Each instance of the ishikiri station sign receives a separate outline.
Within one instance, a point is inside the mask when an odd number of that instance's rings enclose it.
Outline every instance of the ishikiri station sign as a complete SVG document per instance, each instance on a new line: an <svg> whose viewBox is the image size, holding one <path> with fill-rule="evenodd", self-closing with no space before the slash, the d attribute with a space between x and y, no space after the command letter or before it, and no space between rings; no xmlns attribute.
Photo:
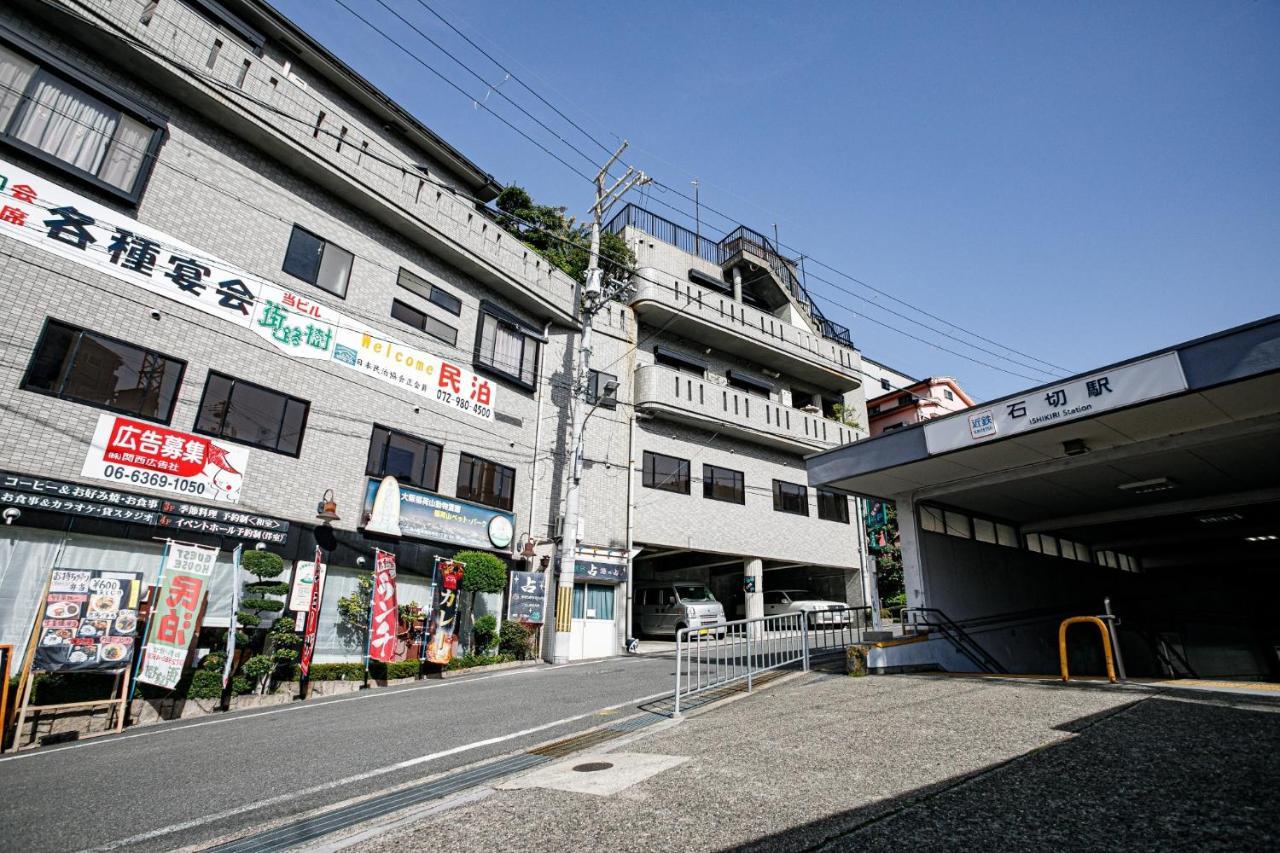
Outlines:
<svg viewBox="0 0 1280 853"><path fill-rule="evenodd" d="M483 421L492 421L498 401L494 384L459 364L407 345L370 326L240 270L187 244L0 158L0 233L104 273L149 292L196 309L264 339L291 358L329 361Z"/></svg>

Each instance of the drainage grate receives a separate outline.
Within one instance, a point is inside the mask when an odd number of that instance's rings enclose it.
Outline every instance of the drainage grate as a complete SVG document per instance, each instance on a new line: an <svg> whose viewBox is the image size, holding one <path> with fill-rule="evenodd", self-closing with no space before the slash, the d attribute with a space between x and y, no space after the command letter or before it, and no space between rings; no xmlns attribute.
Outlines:
<svg viewBox="0 0 1280 853"><path fill-rule="evenodd" d="M545 763L547 758L526 753L477 767L465 772L360 802L249 837L211 848L222 853L270 853L284 850L410 806L436 799Z"/></svg>

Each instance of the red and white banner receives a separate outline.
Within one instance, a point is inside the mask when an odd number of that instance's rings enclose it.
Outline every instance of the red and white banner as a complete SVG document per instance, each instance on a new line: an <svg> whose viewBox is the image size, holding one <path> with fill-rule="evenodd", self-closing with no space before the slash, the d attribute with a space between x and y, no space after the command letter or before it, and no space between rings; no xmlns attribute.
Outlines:
<svg viewBox="0 0 1280 853"><path fill-rule="evenodd" d="M375 549L375 568L371 598L371 611L368 654L370 659L389 662L395 659L398 613L396 595L396 570L394 554Z"/></svg>
<svg viewBox="0 0 1280 853"><path fill-rule="evenodd" d="M311 596L310 605L307 611L304 632L304 641L300 656L300 675L305 678L309 676L309 669L313 658L324 584L326 566L322 562L322 551L317 547L314 560L315 574L315 579L311 586Z"/></svg>
<svg viewBox="0 0 1280 853"><path fill-rule="evenodd" d="M173 690L180 679L197 632L207 590L220 549L170 543L162 570L163 580L156 593L137 681Z"/></svg>
<svg viewBox="0 0 1280 853"><path fill-rule="evenodd" d="M245 448L211 438L173 430L166 427L122 416L101 414L82 469L82 475L111 482L139 485L176 493L192 498L201 498L233 503L238 502L250 451Z"/></svg>

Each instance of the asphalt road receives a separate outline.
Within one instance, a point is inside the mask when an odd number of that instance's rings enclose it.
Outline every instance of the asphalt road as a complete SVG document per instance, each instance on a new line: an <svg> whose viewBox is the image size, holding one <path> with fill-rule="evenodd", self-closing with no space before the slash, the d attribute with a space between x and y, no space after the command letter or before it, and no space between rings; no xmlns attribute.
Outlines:
<svg viewBox="0 0 1280 853"><path fill-rule="evenodd" d="M430 775L600 724L596 711L672 690L675 661L669 658L637 657L503 671L454 680L422 682L272 708L136 729L127 733L0 758L0 835L5 849L34 852L94 849L165 850L207 842L250 827Z"/></svg>

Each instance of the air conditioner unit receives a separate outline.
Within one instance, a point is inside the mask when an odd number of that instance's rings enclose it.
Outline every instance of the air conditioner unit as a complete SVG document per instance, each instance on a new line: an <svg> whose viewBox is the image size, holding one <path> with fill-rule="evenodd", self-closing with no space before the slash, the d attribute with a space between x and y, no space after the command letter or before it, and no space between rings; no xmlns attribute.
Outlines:
<svg viewBox="0 0 1280 853"><path fill-rule="evenodd" d="M562 540L564 536L564 515L556 517L554 537L557 540ZM585 537L585 520L580 515L577 525L577 537L579 542L583 541Z"/></svg>

